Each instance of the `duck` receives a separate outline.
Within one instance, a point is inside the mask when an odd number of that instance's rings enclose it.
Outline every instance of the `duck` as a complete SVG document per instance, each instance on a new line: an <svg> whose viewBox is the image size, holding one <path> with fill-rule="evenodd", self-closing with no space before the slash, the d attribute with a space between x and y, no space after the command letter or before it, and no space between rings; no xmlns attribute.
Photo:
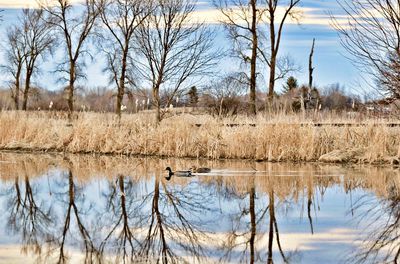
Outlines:
<svg viewBox="0 0 400 264"><path fill-rule="evenodd" d="M166 169L168 172L168 176L164 178L169 181L170 180L172 176L185 177L190 177L192 176L192 172L191 170L183 171L175 171L174 173L170 167L167 167Z"/></svg>
<svg viewBox="0 0 400 264"><path fill-rule="evenodd" d="M204 167L197 168L196 166L192 166L191 171L194 173L208 173L212 170L210 168Z"/></svg>

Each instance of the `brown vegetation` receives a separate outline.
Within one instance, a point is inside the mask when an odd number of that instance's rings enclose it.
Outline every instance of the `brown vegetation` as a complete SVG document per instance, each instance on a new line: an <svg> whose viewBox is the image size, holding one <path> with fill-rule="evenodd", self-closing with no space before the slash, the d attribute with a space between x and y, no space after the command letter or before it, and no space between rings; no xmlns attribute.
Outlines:
<svg viewBox="0 0 400 264"><path fill-rule="evenodd" d="M158 127L152 120L152 114L123 115L120 124L116 117L110 114L80 113L70 123L60 112L41 112L31 113L2 111L0 115L0 148L11 150L48 151L80 153L143 155L216 159L247 159L273 161L316 161L323 155L336 150L347 151L357 149L359 154L348 161L353 161L370 163L387 162L393 157L399 157L400 146L399 127L387 127L386 124L371 120L360 126L314 126L311 120L299 120L297 116L279 116L266 120L260 116L256 119L243 118L229 119L215 119L209 116L176 116L166 119ZM341 119L341 123L351 123L354 121ZM233 122L238 125L232 126Z"/></svg>

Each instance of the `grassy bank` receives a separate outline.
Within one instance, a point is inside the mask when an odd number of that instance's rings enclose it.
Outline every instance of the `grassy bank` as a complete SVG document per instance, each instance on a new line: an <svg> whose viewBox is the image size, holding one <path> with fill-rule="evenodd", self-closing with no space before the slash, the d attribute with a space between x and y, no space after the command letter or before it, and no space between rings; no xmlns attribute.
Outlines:
<svg viewBox="0 0 400 264"><path fill-rule="evenodd" d="M317 161L323 156L322 160L331 161L376 163L389 162L400 155L400 127L386 127L386 120L362 120L363 126L338 127L330 126L315 127L312 120L302 119L297 116L277 116L266 118L261 116L254 118L239 117L235 119L219 119L208 116L194 116L187 114L166 119L157 127L152 121L152 115L123 115L120 124L113 114L80 113L70 124L61 113L34 112L30 113L2 111L0 115L0 149L15 150L50 151L77 153L144 155L217 159L247 159L277 161ZM332 117L323 119L323 123L355 123L356 120ZM241 124L232 127L225 124Z"/></svg>

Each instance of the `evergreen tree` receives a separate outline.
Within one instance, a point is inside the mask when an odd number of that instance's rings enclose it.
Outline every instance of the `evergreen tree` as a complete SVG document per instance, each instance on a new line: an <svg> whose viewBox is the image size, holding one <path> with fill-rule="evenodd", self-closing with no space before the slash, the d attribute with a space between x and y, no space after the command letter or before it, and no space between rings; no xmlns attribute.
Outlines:
<svg viewBox="0 0 400 264"><path fill-rule="evenodd" d="M285 94L293 90L298 88L298 82L296 78L292 76L289 76L287 80L283 87L283 93Z"/></svg>
<svg viewBox="0 0 400 264"><path fill-rule="evenodd" d="M198 102L198 92L196 86L192 86L189 91L188 93L189 97L189 102L191 106L196 106Z"/></svg>

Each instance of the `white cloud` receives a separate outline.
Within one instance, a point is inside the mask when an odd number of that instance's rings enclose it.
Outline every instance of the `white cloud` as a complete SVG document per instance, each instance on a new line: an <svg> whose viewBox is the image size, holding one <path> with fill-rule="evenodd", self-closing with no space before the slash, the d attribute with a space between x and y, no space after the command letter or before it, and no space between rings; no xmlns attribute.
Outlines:
<svg viewBox="0 0 400 264"><path fill-rule="evenodd" d="M318 8L298 7L297 9L302 15L302 19L300 20L300 24L305 25L321 25L328 26L332 23L329 15L321 15L322 10ZM194 20L201 21L210 24L215 24L219 23L221 19L221 15L219 11L213 8L200 10L194 12ZM34 8L38 7L37 0L0 0L0 8ZM279 7L277 11L277 21L283 15L284 11L284 7ZM345 16L341 16L336 18L339 24L343 24L347 21ZM286 24L297 24L298 21L289 18ZM43 0L50 4L56 2L56 0ZM69 0L73 3L77 3L82 2L82 0ZM198 2L198 4L203 5L209 4L206 2Z"/></svg>
<svg viewBox="0 0 400 264"><path fill-rule="evenodd" d="M0 0L0 8L37 8L38 6L37 0ZM82 2L82 0L71 0L71 3L75 3ZM51 2L54 2L54 0L45 0L51 4Z"/></svg>
<svg viewBox="0 0 400 264"><path fill-rule="evenodd" d="M329 15L321 15L321 10L317 8L298 7L297 11L302 14L300 20L293 19L289 18L286 22L287 24L291 24L312 25L317 25L330 26L332 21ZM207 10L199 10L194 12L194 19L199 21L203 21L209 24L218 24L223 18L219 10L213 9L209 9ZM276 21L279 21L282 17L284 13L285 9L284 7L280 7L277 11L276 16ZM340 24L345 24L347 20L347 16L338 16L336 21Z"/></svg>

